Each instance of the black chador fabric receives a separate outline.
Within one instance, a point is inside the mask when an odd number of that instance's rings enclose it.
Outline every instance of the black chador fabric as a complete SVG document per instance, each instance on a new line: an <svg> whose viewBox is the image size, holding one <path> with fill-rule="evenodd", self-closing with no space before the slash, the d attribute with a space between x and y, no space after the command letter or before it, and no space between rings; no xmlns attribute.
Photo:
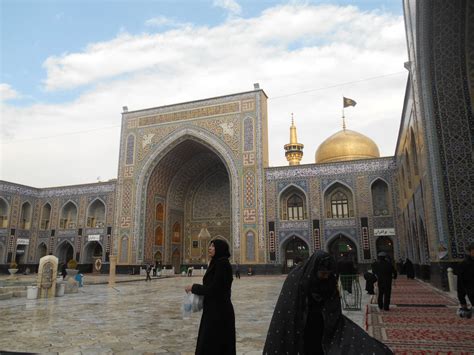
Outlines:
<svg viewBox="0 0 474 355"><path fill-rule="evenodd" d="M414 268L413 264L410 259L407 258L404 264L404 270L407 276L407 278L414 279L415 275Z"/></svg>
<svg viewBox="0 0 474 355"><path fill-rule="evenodd" d="M369 272L365 272L363 275L366 282L365 290L369 293L367 294L375 294L374 289L374 285L377 281L377 278L373 273Z"/></svg>
<svg viewBox="0 0 474 355"><path fill-rule="evenodd" d="M263 353L266 355L271 354L311 355L316 354L327 354L331 355L342 354L392 354L391 350L379 341L371 337L361 328L342 314L340 299L337 289L334 260L327 252L317 251L306 262L299 265L290 273L284 283L271 320ZM330 275L328 279L323 280L318 277L318 271L329 271Z"/></svg>
<svg viewBox="0 0 474 355"><path fill-rule="evenodd" d="M215 254L203 278L203 285L197 284L193 284L192 289L192 293L200 295L204 295L203 308L203 312L200 324L196 349L196 354L201 355L232 355L236 354L235 318L233 306L231 302L231 286L233 279L232 268L228 259L230 255L227 243L220 240L214 240Z"/></svg>

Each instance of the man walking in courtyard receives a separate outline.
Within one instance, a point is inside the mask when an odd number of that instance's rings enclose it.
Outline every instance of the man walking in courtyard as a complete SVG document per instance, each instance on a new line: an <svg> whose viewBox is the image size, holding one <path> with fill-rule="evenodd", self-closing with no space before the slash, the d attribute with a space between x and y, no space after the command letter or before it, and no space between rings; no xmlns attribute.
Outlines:
<svg viewBox="0 0 474 355"><path fill-rule="evenodd" d="M148 264L146 266L145 272L146 270L146 281L151 281L150 272L151 274L151 266L152 265Z"/></svg>
<svg viewBox="0 0 474 355"><path fill-rule="evenodd" d="M377 278L378 290L378 305L379 309L389 311L392 283L392 279L397 279L397 272L391 262L386 259L387 255L385 252L380 252L378 255L378 259L373 265L373 271Z"/></svg>

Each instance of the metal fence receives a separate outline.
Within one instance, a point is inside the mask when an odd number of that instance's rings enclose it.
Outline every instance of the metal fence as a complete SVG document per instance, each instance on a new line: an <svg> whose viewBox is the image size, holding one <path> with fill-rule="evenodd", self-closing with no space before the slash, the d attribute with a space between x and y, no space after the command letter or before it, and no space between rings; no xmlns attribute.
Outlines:
<svg viewBox="0 0 474 355"><path fill-rule="evenodd" d="M358 275L340 275L339 280L339 291L341 296L342 308L345 310L361 310L362 292Z"/></svg>

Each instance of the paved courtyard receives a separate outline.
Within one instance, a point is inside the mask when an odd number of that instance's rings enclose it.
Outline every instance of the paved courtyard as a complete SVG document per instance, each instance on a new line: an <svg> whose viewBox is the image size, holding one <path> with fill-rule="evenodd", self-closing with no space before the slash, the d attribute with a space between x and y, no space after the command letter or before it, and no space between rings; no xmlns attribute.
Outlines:
<svg viewBox="0 0 474 355"><path fill-rule="evenodd" d="M184 285L201 282L201 277L175 277L164 279L155 279L151 282L140 281L117 283L113 289L105 285L86 285L78 293L50 299L28 300L24 298L13 298L9 300L0 301L0 351L22 351L47 353L75 354L134 353L193 354L195 346L201 313L193 314L190 320L183 320L180 308L184 294ZM232 298L236 314L237 352L241 354L261 354L271 316L285 276L253 276L234 281ZM364 311L353 311L345 313L361 325L364 321ZM369 298L363 297L363 310Z"/></svg>

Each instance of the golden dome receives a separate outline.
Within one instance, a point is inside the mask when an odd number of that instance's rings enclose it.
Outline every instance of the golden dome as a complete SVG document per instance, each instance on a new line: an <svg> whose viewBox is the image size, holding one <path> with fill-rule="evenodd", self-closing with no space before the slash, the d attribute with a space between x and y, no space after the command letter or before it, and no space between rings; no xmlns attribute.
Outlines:
<svg viewBox="0 0 474 355"><path fill-rule="evenodd" d="M376 158L380 157L379 149L373 140L357 132L351 130L343 129L326 139L318 148L315 155L315 163L324 163L341 161L356 160L361 159Z"/></svg>

